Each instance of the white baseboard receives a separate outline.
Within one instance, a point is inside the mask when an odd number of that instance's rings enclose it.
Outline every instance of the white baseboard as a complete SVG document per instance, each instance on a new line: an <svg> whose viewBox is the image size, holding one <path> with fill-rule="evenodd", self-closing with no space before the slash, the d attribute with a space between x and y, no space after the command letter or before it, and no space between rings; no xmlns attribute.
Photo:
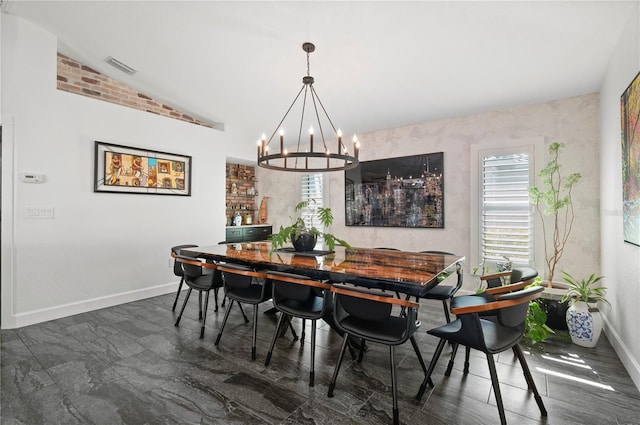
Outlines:
<svg viewBox="0 0 640 425"><path fill-rule="evenodd" d="M38 310L31 311L18 314L13 317L13 327L18 328L83 313L139 300L166 294L171 293L176 291L176 282L165 284L147 288L85 300Z"/></svg>
<svg viewBox="0 0 640 425"><path fill-rule="evenodd" d="M609 323L606 316L602 315L604 325L603 330L617 355L620 360L629 374L635 385L640 391L640 365L629 350L613 327Z"/></svg>

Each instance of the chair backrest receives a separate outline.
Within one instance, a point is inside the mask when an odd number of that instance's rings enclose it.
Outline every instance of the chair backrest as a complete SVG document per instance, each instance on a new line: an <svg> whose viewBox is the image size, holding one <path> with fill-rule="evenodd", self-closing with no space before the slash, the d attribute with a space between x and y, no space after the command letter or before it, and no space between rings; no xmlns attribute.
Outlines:
<svg viewBox="0 0 640 425"><path fill-rule="evenodd" d="M397 298L387 292L372 288L358 287L347 284L332 284L331 291L334 295L334 309L333 314L336 325L341 329L343 321L355 317L358 321L360 330L368 335L363 334L360 336L376 341L381 331L386 328L381 325L387 320L404 321L405 325L402 334L395 334L393 343L398 344L407 340L417 330L417 311L420 305L407 299ZM402 315L393 315L393 305L402 307ZM388 343L392 341L384 338L378 341ZM363 326L363 321L369 324Z"/></svg>
<svg viewBox="0 0 640 425"><path fill-rule="evenodd" d="M392 294L375 289L368 289L340 284L335 286L331 290L336 293L334 301L334 306L339 312L339 314L345 314L365 320L380 321L384 320L391 315L393 304L383 301L394 298ZM378 297L377 299L360 297L359 294L369 294ZM345 292L338 291L335 289L343 289Z"/></svg>
<svg viewBox="0 0 640 425"><path fill-rule="evenodd" d="M529 268L515 268L511 270L482 276L481 279L487 282L487 288L493 288L501 286L504 284L504 278L508 277L510 284L532 280L539 274L535 269Z"/></svg>
<svg viewBox="0 0 640 425"><path fill-rule="evenodd" d="M176 256L176 261L182 269L185 279L194 279L200 277L203 273L203 268L204 264L197 259L197 253L189 252L182 252Z"/></svg>
<svg viewBox="0 0 640 425"><path fill-rule="evenodd" d="M540 293L545 289L541 286L534 286L528 288L503 294L496 297L496 302L505 301L510 301L514 302L514 305L502 307L497 312L498 322L502 325L508 327L521 327L524 331L524 326L529 306L529 301L539 297Z"/></svg>
<svg viewBox="0 0 640 425"><path fill-rule="evenodd" d="M238 289L249 288L253 282L255 271L252 267L242 265L225 263L220 269L221 270L225 286L231 289Z"/></svg>
<svg viewBox="0 0 640 425"><path fill-rule="evenodd" d="M197 247L197 245L191 244L185 244L183 245L178 245L171 248L172 255L175 259L176 255L181 255L181 250L187 248L192 248ZM183 269L181 263L175 260L174 261L174 265L173 267L174 275L181 277L183 276Z"/></svg>
<svg viewBox="0 0 640 425"><path fill-rule="evenodd" d="M272 271L267 273L266 277L271 280L272 284L273 295L272 299L275 305L284 300L293 300L302 302L310 300L315 296L319 296L321 291L330 289L331 285L323 282L312 280L305 276L296 274Z"/></svg>
<svg viewBox="0 0 640 425"><path fill-rule="evenodd" d="M536 278L538 274L537 270L530 268L514 268L511 273L511 283L526 281L532 280Z"/></svg>

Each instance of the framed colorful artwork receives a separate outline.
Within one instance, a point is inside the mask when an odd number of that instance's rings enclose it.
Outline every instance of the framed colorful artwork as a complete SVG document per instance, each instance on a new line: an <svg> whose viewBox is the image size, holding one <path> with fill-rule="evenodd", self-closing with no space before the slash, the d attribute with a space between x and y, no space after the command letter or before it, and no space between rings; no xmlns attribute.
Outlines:
<svg viewBox="0 0 640 425"><path fill-rule="evenodd" d="M622 162L623 192L623 232L625 242L640 246L640 73L638 73L621 96Z"/></svg>
<svg viewBox="0 0 640 425"><path fill-rule="evenodd" d="M381 227L444 228L444 163L443 152L360 162L358 166L345 172L345 221L347 226Z"/></svg>
<svg viewBox="0 0 640 425"><path fill-rule="evenodd" d="M191 156L177 154L112 144L95 141L95 179L94 192L100 192L191 196Z"/></svg>

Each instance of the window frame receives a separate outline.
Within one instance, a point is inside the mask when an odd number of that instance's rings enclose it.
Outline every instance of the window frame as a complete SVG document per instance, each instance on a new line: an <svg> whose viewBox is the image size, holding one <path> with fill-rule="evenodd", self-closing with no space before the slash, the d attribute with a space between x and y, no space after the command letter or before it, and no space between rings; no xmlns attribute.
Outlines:
<svg viewBox="0 0 640 425"><path fill-rule="evenodd" d="M545 141L545 137L536 137L509 141L500 143L483 143L471 145L470 150L470 188L471 192L470 201L470 209L471 217L470 230L471 236L470 240L471 250L469 271L473 274L483 275L483 270L474 271L482 262L482 206L483 181L482 177L482 161L484 157L493 154L512 154L528 152L530 160L529 167L529 186L538 185L538 164L543 164ZM528 266L533 267L537 270L542 270L544 254L543 237L539 223L539 218L535 212L533 205L529 203L529 211L532 221L531 238L532 244ZM495 262L491 261L485 264L491 271L495 270ZM513 266L526 266L520 263Z"/></svg>
<svg viewBox="0 0 640 425"><path fill-rule="evenodd" d="M325 193L326 193L325 177L323 173L306 173L300 175L299 186L299 194L301 202L306 200L313 199L310 197L305 199L305 186L309 187L308 181L315 176L318 176L320 180L320 197L312 197L316 200L315 209L325 206L326 197ZM317 210L315 216L316 218L312 224L319 230L320 234L318 237L319 242L323 240L322 235L325 230L323 225L317 219ZM308 212L303 209L300 213L303 219ZM305 219L305 224L309 227L309 224Z"/></svg>

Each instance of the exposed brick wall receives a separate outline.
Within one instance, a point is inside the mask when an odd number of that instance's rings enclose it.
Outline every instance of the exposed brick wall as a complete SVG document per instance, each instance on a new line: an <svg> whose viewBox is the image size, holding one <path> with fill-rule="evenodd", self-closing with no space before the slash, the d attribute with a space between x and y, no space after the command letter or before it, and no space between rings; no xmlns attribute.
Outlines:
<svg viewBox="0 0 640 425"><path fill-rule="evenodd" d="M255 191L255 167L251 166L228 163L226 165L227 186L226 191L226 218L228 226L231 222L232 218L236 213L240 213L242 217L242 224L247 224L246 219L247 214L251 216L252 224L257 224L258 212L256 209L256 196L258 195Z"/></svg>
<svg viewBox="0 0 640 425"><path fill-rule="evenodd" d="M211 128L213 125L193 118L167 105L161 103L144 94L132 89L124 84L100 73L68 57L58 53L57 58L57 89L125 106Z"/></svg>

